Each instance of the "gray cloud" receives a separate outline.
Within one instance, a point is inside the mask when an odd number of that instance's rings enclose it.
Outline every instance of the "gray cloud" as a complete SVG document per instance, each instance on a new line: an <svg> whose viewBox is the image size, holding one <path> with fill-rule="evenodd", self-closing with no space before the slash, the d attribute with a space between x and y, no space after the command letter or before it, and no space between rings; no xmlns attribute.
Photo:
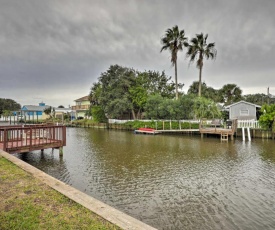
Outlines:
<svg viewBox="0 0 275 230"><path fill-rule="evenodd" d="M170 62L170 56L168 52L160 53L160 39L167 29L177 24L180 29L184 29L189 38L200 32L209 33L208 42L215 42L218 52L216 61L206 61L203 73L203 80L209 85L218 88L228 83L235 83L241 87L245 93L262 93L266 91L266 87L270 86L271 93L275 94L274 72L275 46L274 36L275 32L274 21L275 2L271 0L258 1L254 0L244 0L220 1L216 0L202 1L155 1L133 1L119 0L107 1L63 0L59 1L27 0L23 2L19 0L0 0L1 5L0 12L0 97L13 98L23 104L33 104L43 100L48 104L56 106L60 104L72 104L73 100L87 94L93 82L112 64L117 64L141 70L165 70L167 74L173 76L173 69ZM193 64L189 68L184 52L179 55L179 80L185 84L184 91L186 91L191 83L198 78L198 71Z"/></svg>

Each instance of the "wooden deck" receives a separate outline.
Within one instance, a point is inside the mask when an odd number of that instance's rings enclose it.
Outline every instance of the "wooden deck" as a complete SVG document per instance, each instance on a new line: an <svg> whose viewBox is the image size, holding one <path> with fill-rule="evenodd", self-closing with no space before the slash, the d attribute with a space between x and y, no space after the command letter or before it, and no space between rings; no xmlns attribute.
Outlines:
<svg viewBox="0 0 275 230"><path fill-rule="evenodd" d="M204 120L202 120L200 124L199 130L201 134L202 138L204 134L216 134L220 135L222 141L223 140L228 140L228 137L231 136L231 140L235 139L234 138L234 135L237 129L237 120L233 120L232 123L233 124L229 127L225 127L217 125L211 126L210 124L210 126L204 123Z"/></svg>
<svg viewBox="0 0 275 230"><path fill-rule="evenodd" d="M186 133L199 132L199 129L174 129L164 130L160 130L149 128L141 128L137 130L134 130L134 133L139 134L151 134L156 135L154 134L170 133Z"/></svg>
<svg viewBox="0 0 275 230"><path fill-rule="evenodd" d="M29 152L35 150L43 150L47 148L61 148L66 145L66 127L62 125L30 125L14 126L0 126L0 149L9 153L16 153Z"/></svg>

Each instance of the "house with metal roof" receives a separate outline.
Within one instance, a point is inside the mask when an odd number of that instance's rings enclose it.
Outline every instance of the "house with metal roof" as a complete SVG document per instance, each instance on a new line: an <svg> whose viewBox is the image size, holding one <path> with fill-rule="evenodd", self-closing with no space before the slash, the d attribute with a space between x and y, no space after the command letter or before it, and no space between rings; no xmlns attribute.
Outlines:
<svg viewBox="0 0 275 230"><path fill-rule="evenodd" d="M45 115L44 110L49 108L51 107L45 104L46 103L40 102L38 106L34 105L24 105L21 109L21 115L24 120L39 119L46 119L50 116L46 114Z"/></svg>
<svg viewBox="0 0 275 230"><path fill-rule="evenodd" d="M244 101L240 101L233 104L226 106L225 109L229 111L229 119L248 120L253 120L251 119L257 120L256 112L261 108L261 106L251 103Z"/></svg>
<svg viewBox="0 0 275 230"><path fill-rule="evenodd" d="M89 96L85 96L83 97L82 97L78 99L74 100L76 104L75 106L72 106L72 111L73 109L76 113L76 117L80 117L84 118L86 113L90 108L90 103Z"/></svg>

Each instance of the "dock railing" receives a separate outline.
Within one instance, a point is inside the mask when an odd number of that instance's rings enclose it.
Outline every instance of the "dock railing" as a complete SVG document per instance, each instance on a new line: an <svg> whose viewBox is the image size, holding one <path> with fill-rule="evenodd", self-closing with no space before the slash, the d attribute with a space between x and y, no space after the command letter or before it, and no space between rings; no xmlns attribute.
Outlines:
<svg viewBox="0 0 275 230"><path fill-rule="evenodd" d="M7 152L21 152L49 148L61 147L66 145L66 127L62 125L17 125L13 126L0 126L0 148Z"/></svg>
<svg viewBox="0 0 275 230"><path fill-rule="evenodd" d="M261 127L259 123L259 121L253 120L238 120L238 124L237 127L240 128L249 128L260 129Z"/></svg>

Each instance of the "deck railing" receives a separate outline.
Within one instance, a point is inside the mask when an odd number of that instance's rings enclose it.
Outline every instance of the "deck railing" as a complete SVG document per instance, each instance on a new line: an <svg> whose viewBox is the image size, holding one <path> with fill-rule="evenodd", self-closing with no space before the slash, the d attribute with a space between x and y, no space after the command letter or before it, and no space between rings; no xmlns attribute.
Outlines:
<svg viewBox="0 0 275 230"><path fill-rule="evenodd" d="M72 110L88 110L90 107L90 105L75 105L77 106L72 106Z"/></svg>
<svg viewBox="0 0 275 230"><path fill-rule="evenodd" d="M11 152L22 152L26 150L29 151L53 147L61 147L66 145L66 127L62 125L23 125L21 126L0 126L0 146L4 151Z"/></svg>
<svg viewBox="0 0 275 230"><path fill-rule="evenodd" d="M259 121L253 120L238 120L238 126L236 127L241 128L253 128L260 129L261 127L259 123Z"/></svg>

